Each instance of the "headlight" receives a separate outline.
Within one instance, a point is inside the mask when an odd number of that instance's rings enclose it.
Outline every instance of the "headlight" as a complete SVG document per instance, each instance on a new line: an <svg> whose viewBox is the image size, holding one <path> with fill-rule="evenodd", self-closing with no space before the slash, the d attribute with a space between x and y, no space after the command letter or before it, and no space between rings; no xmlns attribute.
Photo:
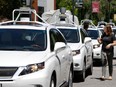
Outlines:
<svg viewBox="0 0 116 87"><path fill-rule="evenodd" d="M34 64L29 65L24 68L24 70L19 74L22 75L23 75L35 72L43 69L45 65L43 61L42 63Z"/></svg>
<svg viewBox="0 0 116 87"><path fill-rule="evenodd" d="M100 47L100 44L94 44L93 47L93 49Z"/></svg>
<svg viewBox="0 0 116 87"><path fill-rule="evenodd" d="M73 50L72 52L73 56L78 55L76 54L80 54L80 50Z"/></svg>

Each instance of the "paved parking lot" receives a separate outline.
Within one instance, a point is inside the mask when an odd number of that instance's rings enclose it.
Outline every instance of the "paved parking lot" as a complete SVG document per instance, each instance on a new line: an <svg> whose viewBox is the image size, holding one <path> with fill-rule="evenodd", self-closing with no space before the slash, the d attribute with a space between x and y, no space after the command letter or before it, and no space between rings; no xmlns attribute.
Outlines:
<svg viewBox="0 0 116 87"><path fill-rule="evenodd" d="M94 66L93 75L89 76L87 76L85 82L75 82L73 83L73 87L115 87L116 85L116 59L114 59L113 62L114 69L113 70L113 80L108 80L102 81L100 80L101 74L101 66L98 66L98 63L97 66ZM107 77L108 75L108 70L107 72Z"/></svg>

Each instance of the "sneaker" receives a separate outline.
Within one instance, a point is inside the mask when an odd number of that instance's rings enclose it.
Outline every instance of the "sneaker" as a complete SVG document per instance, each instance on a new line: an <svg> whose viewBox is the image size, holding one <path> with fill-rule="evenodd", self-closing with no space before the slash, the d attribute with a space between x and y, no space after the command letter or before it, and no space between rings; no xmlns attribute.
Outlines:
<svg viewBox="0 0 116 87"><path fill-rule="evenodd" d="M105 77L103 76L99 79L104 80L105 80Z"/></svg>
<svg viewBox="0 0 116 87"><path fill-rule="evenodd" d="M112 76L109 76L108 80L112 80Z"/></svg>

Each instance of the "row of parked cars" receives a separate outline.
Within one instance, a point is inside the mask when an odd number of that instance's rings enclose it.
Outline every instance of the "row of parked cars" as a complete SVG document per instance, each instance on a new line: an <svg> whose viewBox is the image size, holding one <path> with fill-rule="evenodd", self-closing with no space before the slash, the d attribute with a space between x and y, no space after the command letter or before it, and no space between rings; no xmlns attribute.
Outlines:
<svg viewBox="0 0 116 87"><path fill-rule="evenodd" d="M0 87L59 87L63 86L68 87L72 87L73 85L73 79L84 81L86 77L87 74L92 76L93 70L93 59L96 58L101 58L100 54L101 46L97 41L97 37L100 37L102 33L100 32L96 26L94 26L90 20L91 25L90 23L88 30L88 36L85 30L83 28L83 22L82 25L77 25L72 22L73 23L70 23L66 21L67 15L60 15L60 21L52 23L49 23L44 20L39 16L37 14L35 10L28 8L21 8L19 9L15 9L12 14L13 14L13 18L12 21L1 22L0 25L0 78ZM36 14L34 16L34 17L33 21L26 17L22 17L22 14L30 15L30 13ZM42 22L40 22L36 19L37 15ZM80 78L77 77L79 76Z"/></svg>
<svg viewBox="0 0 116 87"><path fill-rule="evenodd" d="M93 71L93 51L92 40L90 37L86 37L86 34L81 26L76 26L75 24L63 23L58 23L50 24L45 21L40 17L37 14L35 10L28 8L22 8L18 9L15 9L12 14L14 18L10 21L2 22L0 24L0 74L0 87L59 87L63 86L68 87L72 87L73 85L73 80L74 78L78 79L77 75L81 75L81 80L84 81L87 73L91 75ZM34 15L34 19L35 20L31 21L26 17L22 17L22 14L27 14L25 15L32 13L36 15ZM40 20L44 22L38 22L36 18L38 16Z"/></svg>
<svg viewBox="0 0 116 87"><path fill-rule="evenodd" d="M73 56L71 48L67 43L67 42L63 34L54 26L45 22L42 18L38 16L35 10L28 8L23 8L19 9L15 9L13 12L13 20L0 23L0 87L60 87L64 85L67 87L72 87L73 77ZM22 17L22 14L27 14L26 15L32 13L33 13L35 18L32 22L26 17ZM36 19L37 15L43 22L38 22Z"/></svg>

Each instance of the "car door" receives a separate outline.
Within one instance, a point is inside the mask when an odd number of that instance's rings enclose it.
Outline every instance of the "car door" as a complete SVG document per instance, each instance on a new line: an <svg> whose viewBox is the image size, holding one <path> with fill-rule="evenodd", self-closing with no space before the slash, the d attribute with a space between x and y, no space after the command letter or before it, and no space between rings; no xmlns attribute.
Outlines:
<svg viewBox="0 0 116 87"><path fill-rule="evenodd" d="M69 76L70 67L71 63L72 56L71 52L72 54L71 48L67 45L66 40L63 35L64 34L62 34L59 32L57 32L57 35L58 39L57 37L58 42L64 42L66 45L63 50L64 50L63 55L65 56L64 60L65 58L65 63L64 68L65 66L64 71L64 77L65 75L64 79L68 78L66 77Z"/></svg>
<svg viewBox="0 0 116 87"><path fill-rule="evenodd" d="M91 61L90 63L91 59L92 53L91 55L92 47L92 42L90 41L85 41L86 38L87 40L88 35L87 37L87 33L84 29L80 29L82 40L83 45L84 43L86 54L85 53L86 57L86 66L90 65Z"/></svg>
<svg viewBox="0 0 116 87"><path fill-rule="evenodd" d="M87 66L90 66L92 62L92 58L93 48L92 41L90 37L85 37L85 41L86 39L85 43L87 48Z"/></svg>
<svg viewBox="0 0 116 87"><path fill-rule="evenodd" d="M60 83L62 83L66 80L65 79L66 74L65 76L66 68L67 61L66 56L67 52L66 51L66 46L65 46L61 48L60 48L55 51L57 60L59 61L60 71L60 78L59 76L60 80L59 78ZM50 43L51 41L50 45L51 44L50 48L51 46L51 51L55 50L54 49L55 43L58 42L62 42L62 40L60 36L59 35L59 31L58 31L55 29L51 29L50 32Z"/></svg>

